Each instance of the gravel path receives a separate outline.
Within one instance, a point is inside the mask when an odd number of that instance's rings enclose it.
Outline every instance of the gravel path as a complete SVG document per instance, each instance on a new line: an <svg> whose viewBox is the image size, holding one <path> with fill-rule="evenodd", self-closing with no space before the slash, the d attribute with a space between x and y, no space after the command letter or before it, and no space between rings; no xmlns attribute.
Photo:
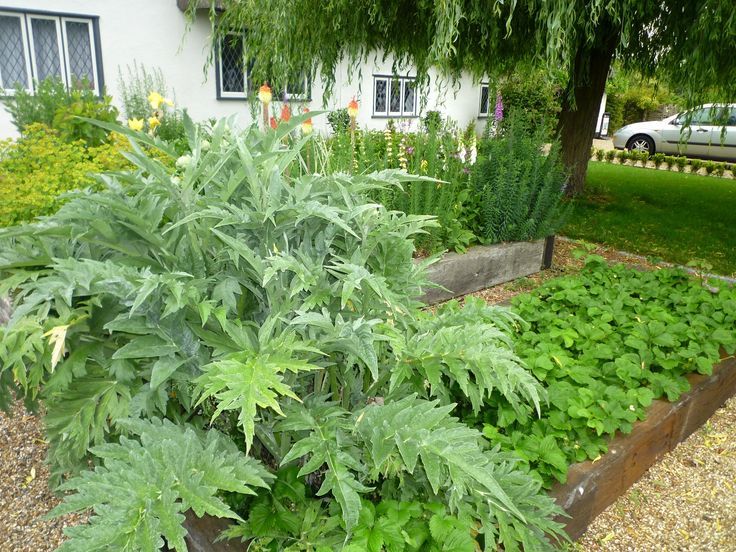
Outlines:
<svg viewBox="0 0 736 552"><path fill-rule="evenodd" d="M40 418L27 412L19 402L15 407L12 418L0 410L0 552L42 552L51 551L58 547L63 540L62 528L78 524L84 516L72 515L47 521L42 517L59 503L60 499L49 490L48 483L49 474L45 460L47 447Z"/></svg>
<svg viewBox="0 0 736 552"><path fill-rule="evenodd" d="M736 396L715 413L707 423L651 468L628 492L596 518L592 525L575 546L576 550L594 552L660 552L679 551L706 552L736 552Z"/></svg>

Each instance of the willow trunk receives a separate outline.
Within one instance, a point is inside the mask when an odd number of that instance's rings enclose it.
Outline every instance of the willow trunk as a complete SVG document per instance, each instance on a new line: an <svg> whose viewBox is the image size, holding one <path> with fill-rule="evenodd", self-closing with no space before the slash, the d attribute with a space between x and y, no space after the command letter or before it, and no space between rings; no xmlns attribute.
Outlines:
<svg viewBox="0 0 736 552"><path fill-rule="evenodd" d="M607 78L613 59L617 38L612 31L606 38L593 46L583 46L579 48L575 60L574 70L570 80L571 93L565 94L558 122L558 128L561 144L561 156L569 175L566 191L568 196L580 194L584 189L585 180L592 142L596 129L596 125Z"/></svg>

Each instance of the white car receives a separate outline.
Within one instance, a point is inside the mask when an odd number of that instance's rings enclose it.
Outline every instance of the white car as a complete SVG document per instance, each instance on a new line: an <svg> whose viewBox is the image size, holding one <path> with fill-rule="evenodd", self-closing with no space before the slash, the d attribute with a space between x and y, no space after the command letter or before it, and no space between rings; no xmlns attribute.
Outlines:
<svg viewBox="0 0 736 552"><path fill-rule="evenodd" d="M699 107L659 121L652 121L629 124L617 130L613 136L613 144L616 149L626 149L647 152L651 155L658 153L703 158L736 161L736 104L706 104Z"/></svg>

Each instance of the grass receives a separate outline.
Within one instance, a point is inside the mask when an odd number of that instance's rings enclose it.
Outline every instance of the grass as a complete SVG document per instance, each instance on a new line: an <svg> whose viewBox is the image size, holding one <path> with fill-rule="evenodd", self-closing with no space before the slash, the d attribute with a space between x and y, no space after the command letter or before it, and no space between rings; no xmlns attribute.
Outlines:
<svg viewBox="0 0 736 552"><path fill-rule="evenodd" d="M714 272L726 275L736 275L736 180L591 162L588 169L585 195L577 200L570 221L561 233L567 236L604 244L638 254L656 257L678 264L685 264L693 260L703 260L711 265Z"/></svg>

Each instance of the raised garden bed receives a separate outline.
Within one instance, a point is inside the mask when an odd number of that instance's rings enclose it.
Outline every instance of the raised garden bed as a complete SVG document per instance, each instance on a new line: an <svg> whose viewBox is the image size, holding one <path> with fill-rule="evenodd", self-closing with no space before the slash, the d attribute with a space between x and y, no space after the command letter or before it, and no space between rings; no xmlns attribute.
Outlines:
<svg viewBox="0 0 736 552"><path fill-rule="evenodd" d="M736 392L736 358L731 357L723 360L714 367L712 376L693 374L687 376L692 388L675 402L655 400L649 409L647 419L637 423L630 434L617 436L610 443L609 452L596 461L588 461L572 465L565 485L558 484L549 492L571 517L559 520L566 524L566 531L572 539L578 539L586 530L589 524L632 485L665 453L672 450L695 431ZM230 525L232 521L209 516L199 519L189 513L186 524L189 533L187 543L190 549L196 552L223 552L239 550L241 545L235 541L212 543L219 533Z"/></svg>
<svg viewBox="0 0 736 552"><path fill-rule="evenodd" d="M429 268L429 279L442 287L429 289L421 299L428 304L433 304L533 274L551 265L554 242L554 236L530 242L514 242L472 247L464 254L449 252L442 259Z"/></svg>
<svg viewBox="0 0 736 552"><path fill-rule="evenodd" d="M588 461L576 464L569 469L567 482L563 485L556 485L550 492L559 505L569 514L570 518L561 520L566 526L566 531L572 539L577 539L585 532L589 524L632 485L664 454L672 450L695 431L736 392L736 358L730 356L714 366L712 376L692 374L687 377L692 388L675 402L655 400L649 409L647 418L635 424L633 431L627 435L619 435L610 442L609 452L596 461Z"/></svg>

